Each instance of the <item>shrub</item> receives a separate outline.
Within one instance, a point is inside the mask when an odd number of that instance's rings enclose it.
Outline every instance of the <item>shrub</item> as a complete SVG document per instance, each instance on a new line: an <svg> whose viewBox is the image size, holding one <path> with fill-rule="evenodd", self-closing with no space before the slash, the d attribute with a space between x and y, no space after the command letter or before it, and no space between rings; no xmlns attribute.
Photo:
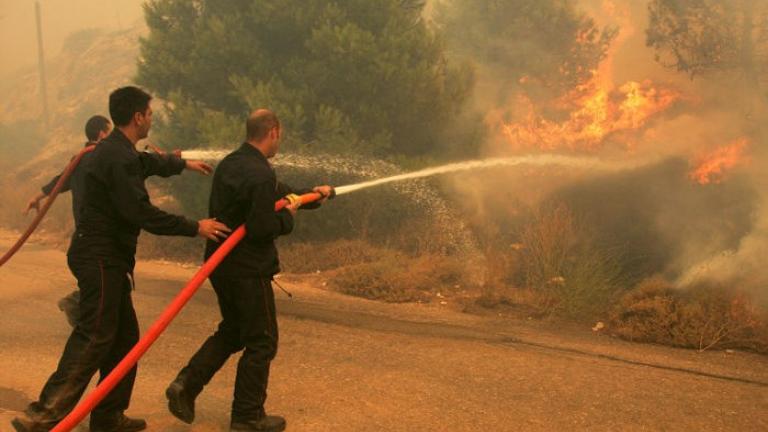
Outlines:
<svg viewBox="0 0 768 432"><path fill-rule="evenodd" d="M579 225L568 208L563 204L549 209L536 212L531 222L523 227L518 248L523 248L520 252L522 280L526 287L539 292L540 304L536 305L548 314L559 314L578 319L591 319L607 311L610 305L615 299L622 286L621 270L616 259L608 252L595 247L590 233Z"/></svg>
<svg viewBox="0 0 768 432"><path fill-rule="evenodd" d="M375 247L362 240L352 240L342 239L336 241L324 243L295 243L279 247L281 263L284 270L293 273L307 273L330 270L346 266L369 263L379 261L391 261L396 258L396 252L386 249Z"/></svg>
<svg viewBox="0 0 768 432"><path fill-rule="evenodd" d="M457 285L462 286L465 282L462 267L454 258L436 255L429 255L413 258L403 255L391 255L388 259L348 266L335 273L330 280L331 287L341 292L371 299L393 302L428 301L434 292L450 290Z"/></svg>
<svg viewBox="0 0 768 432"><path fill-rule="evenodd" d="M674 288L669 282L658 276L645 280L621 299L615 307L609 320L610 330L613 334L631 341L648 342L703 350L710 349L740 348L768 353L768 323L765 310L758 308L748 295L721 287L703 286L683 290Z"/></svg>

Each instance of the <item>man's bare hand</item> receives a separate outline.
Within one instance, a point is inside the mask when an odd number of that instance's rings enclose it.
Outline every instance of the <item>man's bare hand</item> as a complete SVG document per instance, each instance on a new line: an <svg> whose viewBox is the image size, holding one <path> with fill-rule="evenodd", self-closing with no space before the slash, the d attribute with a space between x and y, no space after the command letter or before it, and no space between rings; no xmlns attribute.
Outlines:
<svg viewBox="0 0 768 432"><path fill-rule="evenodd" d="M33 211L33 209L37 212L41 211L40 210L40 202L37 200L33 198L27 204L24 210L24 214L29 214L32 209Z"/></svg>
<svg viewBox="0 0 768 432"><path fill-rule="evenodd" d="M40 203L43 198L47 195L41 194L39 194L29 200L24 210L24 214L29 214L30 211L34 209L37 212L41 211L40 210Z"/></svg>
<svg viewBox="0 0 768 432"><path fill-rule="evenodd" d="M213 168L208 164L202 161L196 160L186 160L186 169L193 171L196 171L204 175L209 175L213 172Z"/></svg>
<svg viewBox="0 0 768 432"><path fill-rule="evenodd" d="M333 195L334 188L328 185L323 185L321 186L317 186L313 188L313 192L319 193L322 197L318 202L323 203Z"/></svg>
<svg viewBox="0 0 768 432"><path fill-rule="evenodd" d="M298 210L301 205L301 202L297 200L298 201L296 201L285 206L284 208L287 209L292 216L296 216Z"/></svg>
<svg viewBox="0 0 768 432"><path fill-rule="evenodd" d="M198 221L198 235L216 242L218 242L222 239L226 238L231 231L231 229L224 224L218 221L214 218L210 219L205 219Z"/></svg>

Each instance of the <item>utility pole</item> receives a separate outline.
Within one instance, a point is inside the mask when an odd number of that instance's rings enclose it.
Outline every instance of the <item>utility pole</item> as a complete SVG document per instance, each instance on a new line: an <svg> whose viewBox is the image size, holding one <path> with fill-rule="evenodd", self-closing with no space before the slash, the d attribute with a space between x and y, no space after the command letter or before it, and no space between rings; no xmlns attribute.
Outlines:
<svg viewBox="0 0 768 432"><path fill-rule="evenodd" d="M44 120L46 129L49 127L49 114L47 92L47 82L45 70L45 66L42 34L41 13L41 9L39 1L35 0L35 10L37 30L38 50L38 59L40 82L40 92L42 100L43 112Z"/></svg>
<svg viewBox="0 0 768 432"><path fill-rule="evenodd" d="M123 30L123 28L119 7L116 0L113 0L112 3L115 10L115 14L119 30Z"/></svg>

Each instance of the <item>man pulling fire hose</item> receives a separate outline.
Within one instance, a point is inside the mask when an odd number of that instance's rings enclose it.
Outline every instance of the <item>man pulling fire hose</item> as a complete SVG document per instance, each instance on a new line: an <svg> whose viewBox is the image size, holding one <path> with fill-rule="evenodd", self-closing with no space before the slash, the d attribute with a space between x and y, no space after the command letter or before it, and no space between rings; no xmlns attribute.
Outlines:
<svg viewBox="0 0 768 432"><path fill-rule="evenodd" d="M147 176L177 174L192 164L199 171L210 172L212 168L201 162L187 162L177 157L143 158L135 148L136 143L147 136L152 122L151 96L135 86L116 89L109 97L109 108L115 130L96 147L79 171L85 172L82 208L68 253L68 265L77 279L80 292L80 314L63 352L57 369L48 380L38 399L29 406L24 415L13 419L12 424L17 431L32 432L52 430L74 408L95 372L99 370L102 381L137 343L139 330L131 296L135 249L138 235L141 229L160 235L202 236L212 240L225 237L229 227L213 219L194 221L164 212L151 204L144 183ZM128 407L136 373L134 366L114 389L92 412L90 422L91 432L123 432L144 430L146 425L145 421L127 418L123 412Z"/></svg>
<svg viewBox="0 0 768 432"><path fill-rule="evenodd" d="M72 191L72 213L75 227L82 211L82 205L84 190L83 184L85 170L81 168L87 164L83 161L93 156L90 152L83 156L80 162L64 180L58 192ZM96 145L110 134L112 127L111 123L106 117L99 115L94 115L86 122L85 131L87 140L85 148ZM70 325L75 327L79 314L79 306L80 294L78 289L59 300L58 305L61 311L63 311ZM41 210L40 204L43 199L47 198L51 199L52 193L64 173L56 176L48 183L42 187L40 192L29 200L24 210L27 215L33 208L38 214Z"/></svg>
<svg viewBox="0 0 768 432"><path fill-rule="evenodd" d="M234 234L233 238L225 244L221 251L215 251L219 238L224 238L230 230L227 226L213 219L202 220L198 224L199 234L217 243L209 243L206 256L213 255L149 330L147 336L138 341L122 359L113 355L114 349L110 350L108 365L99 366L101 371L101 380L95 391L72 412L73 406L83 393L84 387L80 382L85 374L89 379L96 369L85 367L83 360L93 360L94 345L103 345L104 338L114 337L116 333L125 333L127 328L127 335L120 335L118 347L126 348L125 338L135 341L137 334L135 315L130 300L130 288L118 282L117 274L105 265L106 261L98 260L98 269L102 277L100 305L98 312L97 324L105 317L108 321L123 320L127 314L131 325L121 326L109 336L101 334L97 325L94 334L85 337L89 342L85 347L81 346L71 349L70 345L77 342L75 335L78 329L87 331L89 327L86 322L81 322L71 336L59 367L44 388L39 401L31 404L26 417L15 418L12 423L17 431L69 431L92 410L91 423L91 430L116 432L137 431L146 429L146 421L127 418L122 412L127 406L135 374L135 363L152 344L198 287L204 277L212 271L221 260L244 236L246 226L255 233L259 232L255 224L262 223L256 215L265 216L260 205L257 211L255 204L252 211L246 211L245 216L238 213L229 213L230 208L223 209L221 214L231 216L235 223L244 218L244 223ZM281 200L273 200L271 206L271 215L280 219L279 231L263 237L258 235L248 237L242 250L247 250L262 241L268 241L273 253L275 268L277 268L277 257L273 242L274 236L289 233L292 228L292 218L302 201L306 203L324 200L335 195L333 188L326 186L315 187L313 193L306 193L300 197L291 193L291 188L274 181L274 173L265 159L276 154L281 130L277 118L271 112L264 110L257 110L249 119L247 127L249 139L246 144L251 145L261 153L264 164L268 169L275 186L273 193L269 199L290 193ZM118 92L127 91L134 96L133 105L128 111L132 113L130 123L124 127L117 121L112 109L110 111L122 135L113 140L125 147L127 143L134 152L133 146L137 140L145 137L151 123L151 109L149 105L150 96L137 88L129 87L114 92L110 97L110 109ZM278 418L265 416L263 412L263 396L260 411L245 410L242 418L233 417L233 430L283 430L285 422ZM151 206L148 201L142 180L139 188L135 180L129 182L133 189L139 190L139 201L145 201L143 204L153 208L147 214L161 217L159 221L151 219L150 224L165 221L163 227L154 226L150 231L157 233L172 231L176 229L181 230L186 220L180 217L166 214ZM102 184L103 191L92 185L88 190L87 201L104 204L105 197L116 208L110 209L108 205L98 210L112 210L110 216L121 217L121 211L126 210L125 204L116 203L118 196L108 194L109 198L102 195L95 198L93 191L108 192L109 188ZM274 321L274 301L270 286L261 295L266 305L265 312L270 313ZM100 173L111 159L105 156L106 161L95 161L89 164L89 173ZM130 231L135 232L129 258L132 264L136 236L140 228L148 229L143 223L138 226L127 227ZM106 244L94 243L92 238L91 243L86 245L80 251L105 249ZM249 349L254 345L240 342L240 349L245 348L247 353L242 357L250 359L263 357L254 357ZM248 318L252 314L246 313L234 321L225 315L224 321L238 325L243 321L239 318ZM112 297L108 303L122 303L122 310L116 311L114 305L108 306L103 304L106 297ZM245 184L249 184L253 177L246 171L241 173ZM92 281L85 277L80 282L81 292ZM77 249L74 240L70 252L70 267L73 267L73 249ZM247 168L252 166L253 160L243 165L233 164L235 168ZM262 135L257 131L266 129L266 136L260 140L251 138ZM258 196L268 190L258 187L252 192ZM273 350L276 349L276 322L272 326L275 344ZM167 394L170 400L176 396L170 387ZM102 306L113 309L108 317ZM89 181L105 179L94 175ZM246 374L252 374L251 368L243 368ZM256 386L247 391L255 390L258 395L260 387ZM91 311L83 311L84 316L92 316ZM82 239L81 233L76 233L75 239ZM103 224L107 222L97 217L96 221ZM242 148L234 152L231 156L241 153ZM132 283L131 274L124 276ZM112 184L114 188L125 190L118 185ZM317 207L319 204L308 205L307 208ZM103 278L108 273L115 278ZM76 350L82 350L78 360ZM238 350L233 348L227 357ZM246 398L246 405L254 401ZM169 408L172 408L173 401L169 400ZM250 153L248 158L252 159L255 154ZM244 382L254 385L247 378ZM132 218L125 222L137 222ZM266 295L270 295L271 302L267 300ZM105 141L110 141L116 132ZM111 292L109 296L105 295L106 290ZM249 206L250 202L239 204ZM284 206L289 209L280 212ZM227 178L217 174L217 178ZM100 213L91 208L92 213ZM265 282L265 278L261 278L261 284ZM62 400L68 405L63 407ZM225 191L221 197L227 197ZM241 304L235 300L235 306ZM215 334L211 339L218 339ZM266 379L263 383L265 391ZM115 410L116 402L120 402ZM214 200L212 195L212 210Z"/></svg>
<svg viewBox="0 0 768 432"><path fill-rule="evenodd" d="M93 156L92 151L83 155L79 163L73 168L68 176L63 172L52 179L42 187L40 192L29 200L24 211L28 214L32 209L41 213L41 201L46 198L53 199L53 191L61 180L58 193L72 191L72 212L75 228L83 211L83 202L85 191L85 168L88 164L88 160ZM170 161L166 159L173 158L180 159L180 152L169 155L152 144L147 145L152 148L152 152L143 151L138 154L145 178L154 175L165 177L179 174L176 169L183 163L185 169L195 171L205 175L209 174L212 168L203 162L190 160L182 161ZM85 145L86 149L99 143L108 136L112 130L112 123L106 117L99 115L94 115L86 122L85 133L88 140ZM67 320L71 326L75 327L80 311L80 290L75 290L58 301L59 309L65 313Z"/></svg>

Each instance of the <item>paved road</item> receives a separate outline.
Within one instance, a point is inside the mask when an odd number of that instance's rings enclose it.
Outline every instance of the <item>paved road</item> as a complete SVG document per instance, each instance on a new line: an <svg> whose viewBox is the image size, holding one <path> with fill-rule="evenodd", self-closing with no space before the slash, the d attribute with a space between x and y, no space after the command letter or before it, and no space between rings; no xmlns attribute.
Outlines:
<svg viewBox="0 0 768 432"><path fill-rule="evenodd" d="M574 430L607 431L679 430L768 431L768 358L744 353L703 353L622 342L606 337L539 323L519 322L463 314L427 305L389 305L347 297L317 289L313 280L287 277L282 284L295 294L293 301L277 292L282 346L273 367L267 410L285 416L292 431L553 431ZM67 324L54 303L74 286L62 253L41 246L29 245L0 272L0 431L10 430L9 421L37 392L53 370L68 333ZM211 288L204 287L141 362L130 415L147 418L150 431L226 431L236 362L231 360L198 399L198 420L192 427L178 422L165 411L164 388L216 324L218 311ZM142 327L147 328L193 271L169 264L139 263L135 301ZM10 239L0 238L3 251Z"/></svg>

